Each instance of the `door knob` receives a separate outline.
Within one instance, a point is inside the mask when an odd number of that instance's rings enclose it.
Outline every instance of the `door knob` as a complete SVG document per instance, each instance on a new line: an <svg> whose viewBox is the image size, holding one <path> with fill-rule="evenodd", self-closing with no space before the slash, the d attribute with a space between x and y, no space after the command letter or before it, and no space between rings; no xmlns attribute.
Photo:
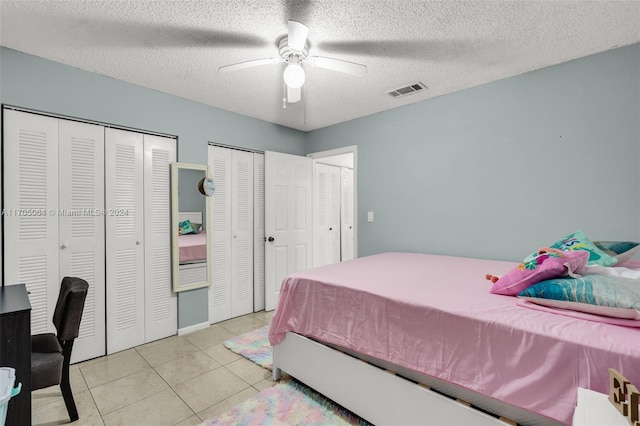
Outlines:
<svg viewBox="0 0 640 426"><path fill-rule="evenodd" d="M268 236L268 241L271 242L273 242L275 240L274 237L270 236L269 238Z"/></svg>
<svg viewBox="0 0 640 426"><path fill-rule="evenodd" d="M329 229L331 232L332 228L332 227L330 227Z"/></svg>
<svg viewBox="0 0 640 426"><path fill-rule="evenodd" d="M62 249L66 249L68 245L67 243L63 243L60 248Z"/></svg>
<svg viewBox="0 0 640 426"><path fill-rule="evenodd" d="M140 245L141 243L140 239L139 241L138 239L136 242L136 245Z"/></svg>

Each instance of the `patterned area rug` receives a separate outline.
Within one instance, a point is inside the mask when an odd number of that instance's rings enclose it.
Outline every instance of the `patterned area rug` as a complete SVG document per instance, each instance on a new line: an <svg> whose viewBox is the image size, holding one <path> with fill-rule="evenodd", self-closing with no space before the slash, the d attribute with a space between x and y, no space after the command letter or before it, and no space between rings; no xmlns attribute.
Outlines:
<svg viewBox="0 0 640 426"><path fill-rule="evenodd" d="M370 424L304 385L292 379L282 379L279 383L262 391L254 397L236 406L220 416L204 423L208 426L293 425L319 426L324 425L349 425L366 426Z"/></svg>
<svg viewBox="0 0 640 426"><path fill-rule="evenodd" d="M236 426L303 425L307 426L334 425L370 426L370 424L317 392L294 379L283 378L275 385L262 391L254 397L237 405L219 417L208 420L204 424L208 426ZM268 331L269 325L241 335L224 342L224 346L263 367L272 371L273 350L268 340Z"/></svg>
<svg viewBox="0 0 640 426"><path fill-rule="evenodd" d="M238 336L225 341L223 345L232 351L241 355L259 365L269 370L272 370L273 351L268 339L268 332L269 326L265 326L258 329Z"/></svg>

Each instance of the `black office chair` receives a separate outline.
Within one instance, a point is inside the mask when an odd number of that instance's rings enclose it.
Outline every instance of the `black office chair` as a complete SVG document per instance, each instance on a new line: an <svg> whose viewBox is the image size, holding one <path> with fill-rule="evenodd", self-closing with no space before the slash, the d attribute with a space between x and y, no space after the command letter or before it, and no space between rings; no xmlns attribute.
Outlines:
<svg viewBox="0 0 640 426"><path fill-rule="evenodd" d="M50 333L40 334L31 336L32 351L31 356L31 370L32 390L36 390L59 384L71 422L79 418L69 382L69 366L74 339L78 337L80 324L89 284L83 279L70 277L65 277L62 281L59 295L53 317L53 322L58 334Z"/></svg>

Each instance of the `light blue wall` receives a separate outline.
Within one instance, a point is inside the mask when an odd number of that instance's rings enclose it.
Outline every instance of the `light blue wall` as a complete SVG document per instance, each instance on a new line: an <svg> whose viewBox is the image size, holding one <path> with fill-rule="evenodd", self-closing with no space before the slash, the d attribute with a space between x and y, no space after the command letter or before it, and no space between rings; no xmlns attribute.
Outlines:
<svg viewBox="0 0 640 426"><path fill-rule="evenodd" d="M259 150L269 150L295 154L304 154L306 134L298 131L222 110L191 101L18 52L0 46L0 102L4 104L157 132L178 136L178 161L199 164L207 164L207 145L209 141ZM178 329L208 321L207 289L201 289L179 294L178 305Z"/></svg>
<svg viewBox="0 0 640 426"><path fill-rule="evenodd" d="M634 45L318 130L306 134L6 49L0 47L0 103L177 135L179 161L206 164L207 141L258 149L302 154L357 144L358 150L359 255L398 250L517 260L537 248L579 228L595 239L640 239L640 45ZM179 294L179 329L208 321L206 289ZM366 211L375 212L375 222L366 222Z"/></svg>
<svg viewBox="0 0 640 426"><path fill-rule="evenodd" d="M358 224L358 252L360 256L386 251L412 251L497 259L520 260L534 250L578 229L582 229L591 239L640 239L640 45L633 45L462 91L311 132L307 141L307 153L357 144ZM374 211L375 222L366 222L367 211Z"/></svg>

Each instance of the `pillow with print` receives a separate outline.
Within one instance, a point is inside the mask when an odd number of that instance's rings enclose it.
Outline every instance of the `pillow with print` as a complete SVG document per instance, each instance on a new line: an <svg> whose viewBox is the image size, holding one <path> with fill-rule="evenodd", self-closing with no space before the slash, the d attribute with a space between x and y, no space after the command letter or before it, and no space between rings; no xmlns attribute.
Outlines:
<svg viewBox="0 0 640 426"><path fill-rule="evenodd" d="M497 279L491 287L490 292L496 294L515 296L522 291L535 284L541 281L556 277L560 277L571 274L585 266L589 256L588 252L583 250L571 251L550 250L546 251L542 250L528 261L523 262L503 276Z"/></svg>
<svg viewBox="0 0 640 426"><path fill-rule="evenodd" d="M542 281L530 287L519 293L518 297L539 305L555 308L559 308L603 316L636 320L640 320L640 282L635 279L592 274L574 278L570 277L564 278L558 278Z"/></svg>
<svg viewBox="0 0 640 426"><path fill-rule="evenodd" d="M189 219L179 223L179 233L182 235L191 234L196 233L193 228L191 223Z"/></svg>
<svg viewBox="0 0 640 426"><path fill-rule="evenodd" d="M571 234L549 246L551 248L565 251L566 250L572 251L579 250L587 251L590 255L586 265L593 265L612 266L618 263L618 259L608 254L593 243L582 231L579 230ZM527 257L524 261L526 262L533 259L535 253Z"/></svg>

